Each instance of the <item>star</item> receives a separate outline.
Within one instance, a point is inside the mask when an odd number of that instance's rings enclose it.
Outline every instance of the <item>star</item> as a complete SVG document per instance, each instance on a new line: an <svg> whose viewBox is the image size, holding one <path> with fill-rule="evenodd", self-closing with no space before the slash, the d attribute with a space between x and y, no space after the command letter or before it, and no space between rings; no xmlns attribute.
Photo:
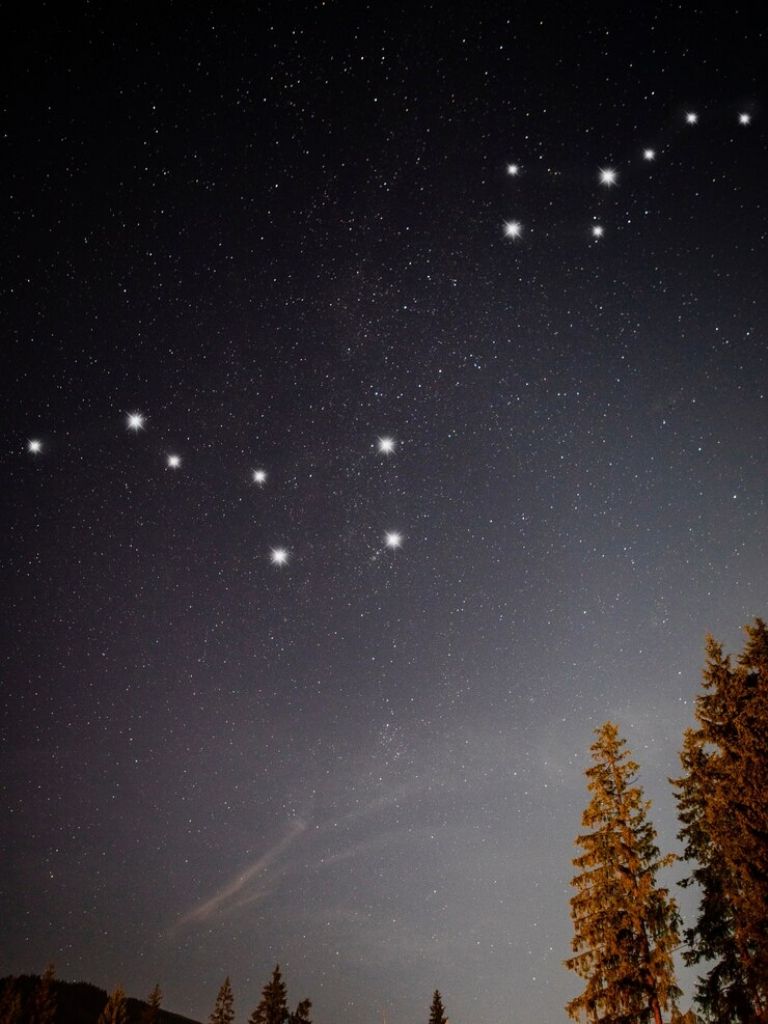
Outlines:
<svg viewBox="0 0 768 1024"><path fill-rule="evenodd" d="M394 453L396 445L395 439L388 437L377 437L377 450L379 454L390 455Z"/></svg>
<svg viewBox="0 0 768 1024"><path fill-rule="evenodd" d="M132 412L127 414L127 428L136 432L145 428L145 416L139 412Z"/></svg>
<svg viewBox="0 0 768 1024"><path fill-rule="evenodd" d="M655 160L656 156L656 150L652 148L647 148L643 150L643 159L647 161L651 161Z"/></svg>
<svg viewBox="0 0 768 1024"><path fill-rule="evenodd" d="M752 119L750 113L743 112L738 114L738 123L745 126L750 124Z"/></svg>
<svg viewBox="0 0 768 1024"><path fill-rule="evenodd" d="M252 474L252 478L254 483L262 487L266 482L267 478L267 472L263 469L255 469Z"/></svg>
<svg viewBox="0 0 768 1024"><path fill-rule="evenodd" d="M699 117L697 113L693 112L688 112L685 116L686 123L690 125L694 125L698 123Z"/></svg>
<svg viewBox="0 0 768 1024"><path fill-rule="evenodd" d="M27 449L29 453L34 454L40 454L43 448L42 441L35 439L30 439L27 444Z"/></svg>
<svg viewBox="0 0 768 1024"><path fill-rule="evenodd" d="M591 228L591 233L594 238L598 239L604 236L604 228L600 225L593 225Z"/></svg>
<svg viewBox="0 0 768 1024"><path fill-rule="evenodd" d="M609 187L616 185L618 178L618 174L616 170L612 168L601 168L599 172L599 180L602 185Z"/></svg>
<svg viewBox="0 0 768 1024"><path fill-rule="evenodd" d="M402 545L402 536L399 532L387 531L385 534L385 547L392 549L399 549Z"/></svg>
<svg viewBox="0 0 768 1024"><path fill-rule="evenodd" d="M520 168L518 164L511 163L508 164L506 169L509 176L519 176Z"/></svg>
<svg viewBox="0 0 768 1024"><path fill-rule="evenodd" d="M181 464L181 457L175 454L170 454L167 458L167 464L168 468L176 469L180 468Z"/></svg>
<svg viewBox="0 0 768 1024"><path fill-rule="evenodd" d="M520 222L516 221L508 221L504 223L504 235L508 238L519 239L522 234L523 228Z"/></svg>
<svg viewBox="0 0 768 1024"><path fill-rule="evenodd" d="M272 548L270 552L270 560L273 565L282 566L288 562L289 554L288 550L284 548Z"/></svg>

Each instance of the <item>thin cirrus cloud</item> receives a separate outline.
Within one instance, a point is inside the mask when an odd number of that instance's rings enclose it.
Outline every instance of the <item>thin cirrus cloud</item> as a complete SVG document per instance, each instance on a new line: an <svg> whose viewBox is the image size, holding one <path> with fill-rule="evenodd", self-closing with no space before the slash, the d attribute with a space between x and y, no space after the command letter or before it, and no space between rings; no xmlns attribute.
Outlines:
<svg viewBox="0 0 768 1024"><path fill-rule="evenodd" d="M293 821L287 833L255 861L240 871L210 897L194 906L179 918L172 930L206 922L219 913L223 913L256 903L270 895L290 867L284 863L288 851L309 827L304 820ZM341 861L350 859L387 844L391 839L391 832L377 837L349 845L339 850L317 858L316 868L325 868ZM405 789L398 787L392 794L378 798L344 816L338 823L353 822L397 804L409 796ZM313 838L318 838L335 831L326 823L313 829Z"/></svg>
<svg viewBox="0 0 768 1024"><path fill-rule="evenodd" d="M233 879L222 887L211 897L195 906L180 918L176 927L205 922L220 910L244 905L267 896L272 890L273 886L268 884L259 889L258 893L249 893L244 896L240 895L252 881L267 872L288 849L307 830L307 824L302 821L296 821L291 824L288 833L255 861L236 875Z"/></svg>

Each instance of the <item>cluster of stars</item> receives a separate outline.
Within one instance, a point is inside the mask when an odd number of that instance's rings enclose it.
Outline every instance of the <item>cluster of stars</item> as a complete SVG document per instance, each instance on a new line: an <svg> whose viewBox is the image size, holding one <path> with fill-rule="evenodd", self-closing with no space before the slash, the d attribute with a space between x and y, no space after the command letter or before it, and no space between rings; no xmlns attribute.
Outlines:
<svg viewBox="0 0 768 1024"><path fill-rule="evenodd" d="M598 171L598 183L606 188L617 186L619 182L619 173L615 167L600 167ZM503 227L504 237L518 241L523 236L523 224L517 220L504 221ZM642 150L642 159L647 162L655 161L657 157L657 150L651 147L647 147ZM508 163L506 167L506 174L511 177L518 177L522 171L519 163ZM686 124L693 126L699 123L699 114L694 111L687 111L684 116ZM738 112L738 125L747 126L751 124L752 116L749 112ZM591 234L594 239L602 238L604 234L604 228L599 225L592 225Z"/></svg>
<svg viewBox="0 0 768 1024"><path fill-rule="evenodd" d="M126 414L126 429L135 433L144 430L146 426L146 417L142 412L134 411ZM396 452L397 442L392 436L379 436L376 440L376 450L380 455L391 456ZM276 566L286 566L290 559L290 550L284 547L272 547L270 551L270 563ZM393 551L403 546L403 535L396 531L386 531L384 535L384 547ZM253 483L261 488L267 484L268 474L264 468L257 468L252 471L251 479ZM26 449L31 455L40 455L43 451L43 442L39 439L28 439ZM182 465L182 459L180 455L172 453L166 456L166 467L177 471Z"/></svg>

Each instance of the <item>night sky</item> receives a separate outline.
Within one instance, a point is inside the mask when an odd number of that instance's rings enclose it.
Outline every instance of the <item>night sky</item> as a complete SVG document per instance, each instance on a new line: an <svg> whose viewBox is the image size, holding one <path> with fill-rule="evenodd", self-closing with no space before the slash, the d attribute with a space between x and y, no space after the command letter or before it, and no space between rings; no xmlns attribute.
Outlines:
<svg viewBox="0 0 768 1024"><path fill-rule="evenodd" d="M291 1004L308 995L320 1024L419 1024L439 987L453 1024L511 1024L565 1020L563 1004L583 987L561 964L570 951L569 886L593 728L615 719L638 760L663 850L679 850L671 789L682 731L691 721L708 630L738 651L743 624L768 611L768 147L759 73L766 60L766 25L719 4L711 15L692 5L327 4L191 5L28 5L5 30L2 183L2 557L0 973L37 973L52 959L60 976L144 996L159 980L167 1008L206 1020L224 975L231 975L239 1022L252 1010L276 960L285 970Z"/></svg>

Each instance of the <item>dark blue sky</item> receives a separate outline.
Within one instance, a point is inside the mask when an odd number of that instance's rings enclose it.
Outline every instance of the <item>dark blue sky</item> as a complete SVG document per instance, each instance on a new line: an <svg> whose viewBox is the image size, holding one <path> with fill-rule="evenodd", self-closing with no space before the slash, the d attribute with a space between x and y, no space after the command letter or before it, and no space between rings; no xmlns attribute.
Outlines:
<svg viewBox="0 0 768 1024"><path fill-rule="evenodd" d="M4 349L1 760L5 807L0 960L11 973L39 971L52 959L60 976L143 995L159 980L169 1009L206 1020L223 976L231 974L240 1021L251 1011L276 959L284 966L292 1002L309 995L317 1024L404 1024L425 1018L436 986L454 1024L557 1020L580 985L560 964L570 951L569 882L592 729L612 717L636 754L664 849L678 849L669 777L692 712L708 630L738 650L741 625L768 609L766 134L760 78L766 27L738 12L546 5L535 11L503 4L397 7L296 3L193 12L174 3L144 14L30 6L10 33L2 164ZM392 455L377 452L378 437L396 439ZM130 412L144 415L143 430L126 429Z"/></svg>

